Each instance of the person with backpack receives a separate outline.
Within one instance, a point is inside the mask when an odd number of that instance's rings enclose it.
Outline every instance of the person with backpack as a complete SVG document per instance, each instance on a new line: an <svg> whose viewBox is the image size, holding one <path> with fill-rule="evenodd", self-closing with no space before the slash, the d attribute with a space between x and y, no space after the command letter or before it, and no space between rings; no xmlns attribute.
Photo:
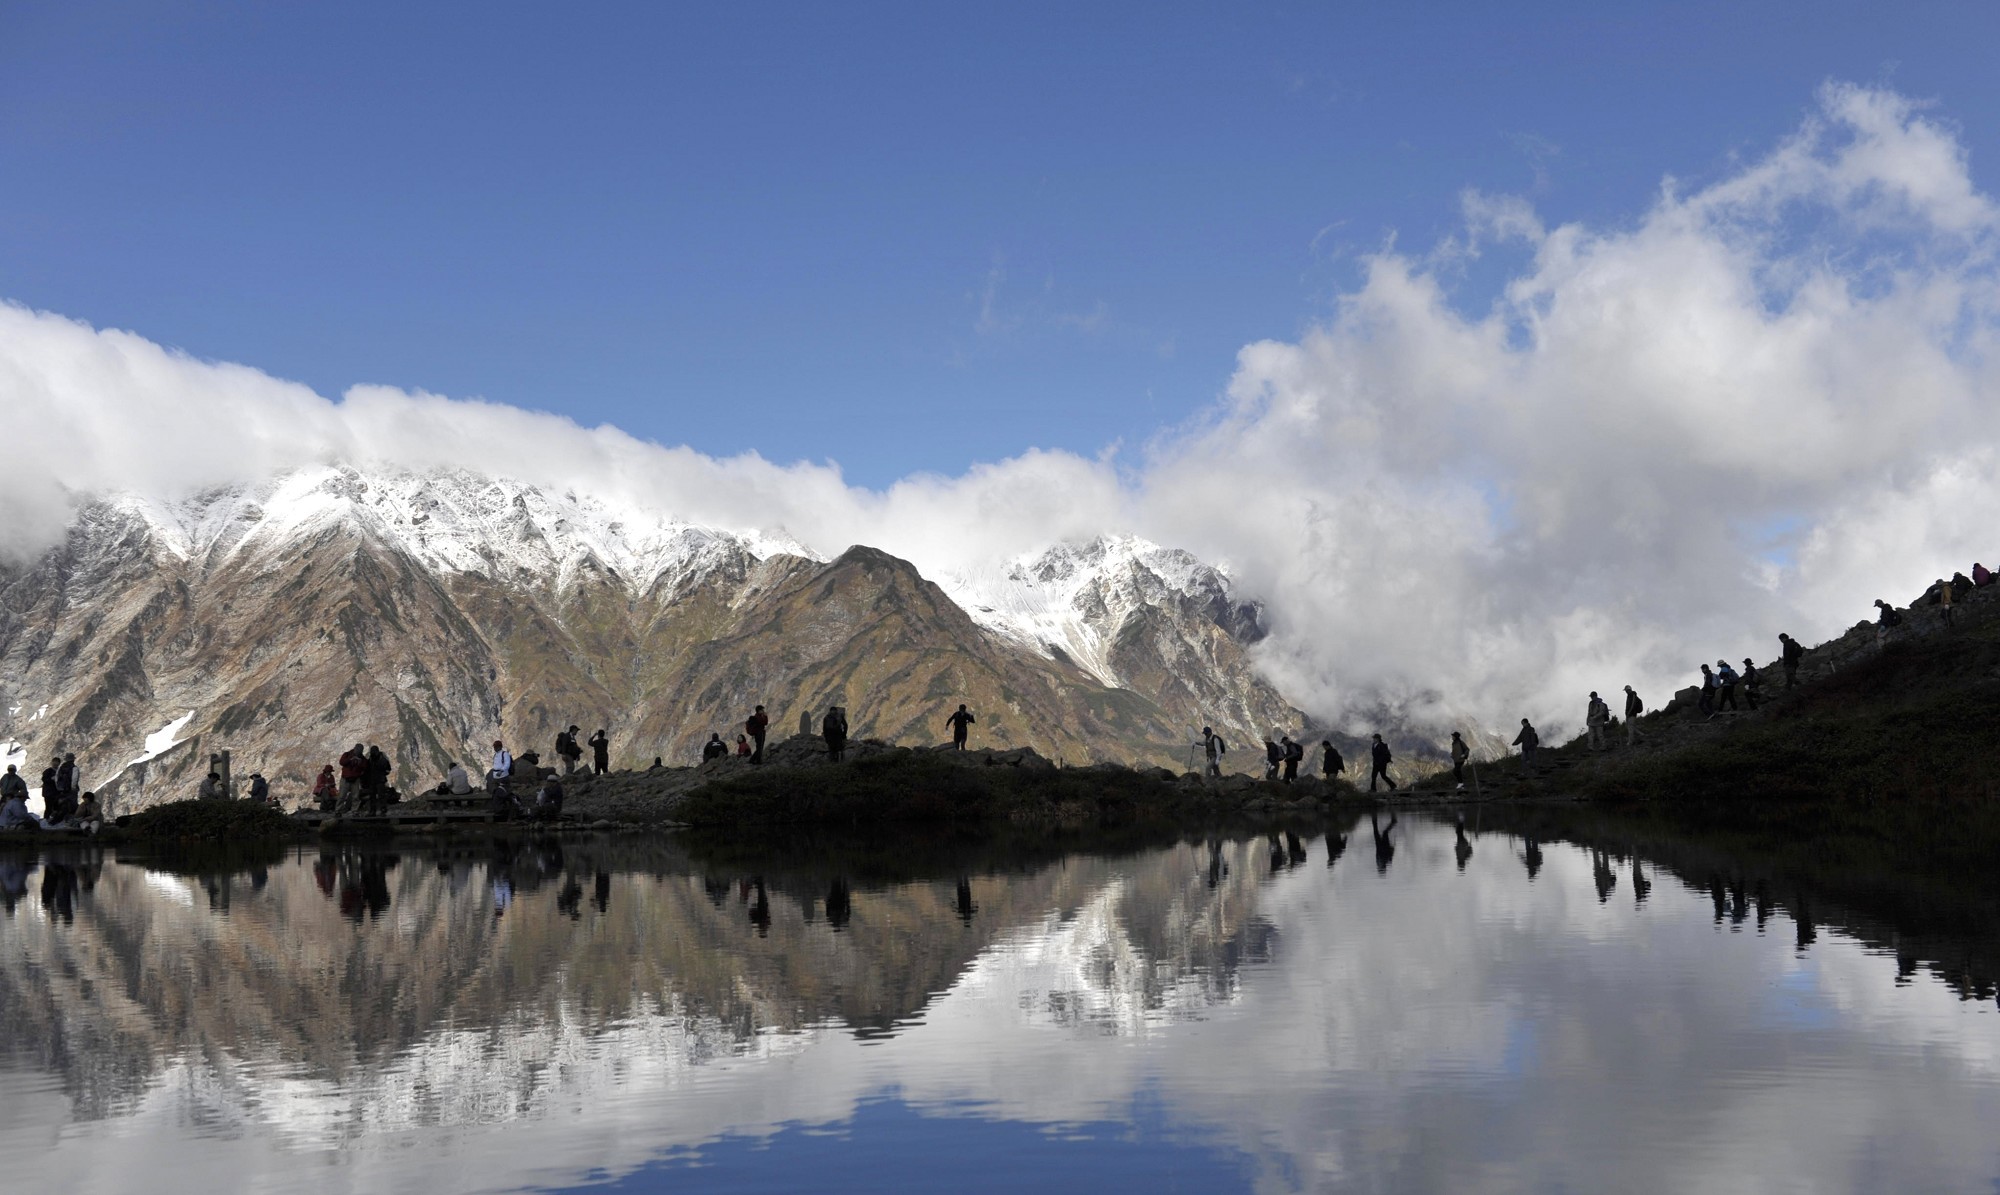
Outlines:
<svg viewBox="0 0 2000 1195"><path fill-rule="evenodd" d="M1586 719L1589 747L1593 752L1603 750L1605 746L1603 731L1610 718L1609 706L1602 701L1596 691L1591 691L1587 702Z"/></svg>
<svg viewBox="0 0 2000 1195"><path fill-rule="evenodd" d="M1330 784L1334 778L1345 771L1344 759L1330 740L1322 740L1322 778Z"/></svg>
<svg viewBox="0 0 2000 1195"><path fill-rule="evenodd" d="M1624 714L1628 747L1644 740L1644 736L1638 731L1637 722L1644 709L1644 703L1631 685L1627 684L1624 688L1625 695Z"/></svg>
<svg viewBox="0 0 2000 1195"><path fill-rule="evenodd" d="M598 728L588 740L593 752L593 775L603 775L608 773L608 737L604 728Z"/></svg>
<svg viewBox="0 0 2000 1195"><path fill-rule="evenodd" d="M1715 708L1718 713L1725 708L1733 711L1737 711L1736 690L1739 678L1735 671L1726 661L1718 660L1717 665L1718 672L1716 678L1719 689L1719 700Z"/></svg>
<svg viewBox="0 0 2000 1195"><path fill-rule="evenodd" d="M1377 732L1373 737L1371 752L1372 767L1369 792L1375 792L1377 778L1387 783L1391 792L1396 791L1398 786L1390 776L1388 770L1392 757L1390 749Z"/></svg>
<svg viewBox="0 0 2000 1195"><path fill-rule="evenodd" d="M1787 633L1780 633L1781 649L1781 661L1785 676L1785 688L1789 690L1796 687L1796 678L1804 652L1803 647Z"/></svg>
<svg viewBox="0 0 2000 1195"><path fill-rule="evenodd" d="M341 781L340 801L343 806L353 806L359 802L367 769L367 753L363 743L357 741L353 747L338 757L339 773ZM499 750L500 744L496 742L494 747Z"/></svg>
<svg viewBox="0 0 2000 1195"><path fill-rule="evenodd" d="M1267 768L1265 780L1278 780L1283 759L1283 750L1277 743L1267 736L1264 742L1266 753Z"/></svg>
<svg viewBox="0 0 2000 1195"><path fill-rule="evenodd" d="M250 777L250 782L248 798L252 803L261 804L270 804L269 786L267 780L259 772L251 772Z"/></svg>
<svg viewBox="0 0 2000 1195"><path fill-rule="evenodd" d="M1539 742L1538 733L1527 718L1522 718L1521 729L1511 745L1520 747L1524 768L1532 768L1535 764Z"/></svg>
<svg viewBox="0 0 2000 1195"><path fill-rule="evenodd" d="M1878 648L1885 646L1891 629L1902 624L1902 615L1882 599L1875 599L1873 604L1878 610L1876 637Z"/></svg>
<svg viewBox="0 0 2000 1195"><path fill-rule="evenodd" d="M1209 727L1205 725L1202 729L1202 746L1206 763L1206 774L1211 777L1219 777L1221 773L1221 758L1227 751L1226 743Z"/></svg>
<svg viewBox="0 0 2000 1195"><path fill-rule="evenodd" d="M1464 790L1464 769L1469 756L1469 748L1458 731L1452 731L1449 753L1452 764L1454 779L1458 790Z"/></svg>
<svg viewBox="0 0 2000 1195"><path fill-rule="evenodd" d="M1698 701L1698 711L1706 717L1712 717L1715 712L1715 695L1718 681L1705 663L1699 666L1702 676Z"/></svg>
<svg viewBox="0 0 2000 1195"><path fill-rule="evenodd" d="M1760 699L1761 677L1752 659L1747 657L1743 660L1744 668L1740 681L1747 709L1754 711L1758 706Z"/></svg>
<svg viewBox="0 0 2000 1195"><path fill-rule="evenodd" d="M1281 740L1283 751L1283 781L1288 784L1296 782L1298 765L1303 758L1305 748L1285 735Z"/></svg>
<svg viewBox="0 0 2000 1195"><path fill-rule="evenodd" d="M753 763L759 764L763 763L763 752L769 719L762 704L755 706L753 714L746 720L745 728L755 744L754 750L750 753Z"/></svg>
<svg viewBox="0 0 2000 1195"><path fill-rule="evenodd" d="M577 738L580 728L573 725L557 735L556 753L561 760L564 774L572 774L576 769L583 753Z"/></svg>
<svg viewBox="0 0 2000 1195"><path fill-rule="evenodd" d="M967 742L970 725L976 723L976 718L969 711L966 705L962 703L946 720L952 736L952 749L964 751Z"/></svg>
<svg viewBox="0 0 2000 1195"><path fill-rule="evenodd" d="M488 777L490 781L504 782L511 776L514 761L512 755L504 747L502 741L496 740L492 743L493 753Z"/></svg>
<svg viewBox="0 0 2000 1195"><path fill-rule="evenodd" d="M377 745L370 745L367 756L364 789L365 797L374 812L383 812L388 802L389 778L393 766L388 758Z"/></svg>

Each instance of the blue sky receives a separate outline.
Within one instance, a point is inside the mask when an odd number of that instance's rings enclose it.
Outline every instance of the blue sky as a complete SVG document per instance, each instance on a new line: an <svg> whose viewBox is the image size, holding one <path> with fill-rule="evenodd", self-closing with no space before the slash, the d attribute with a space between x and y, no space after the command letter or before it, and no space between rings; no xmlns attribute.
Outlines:
<svg viewBox="0 0 2000 1195"><path fill-rule="evenodd" d="M1956 127L1980 186L1990 187L2000 107L2000 6L1914 3L1225 5L243 5L239 4L0 3L0 296L306 382L328 396L370 381L549 410L711 453L838 461L851 481L878 487L917 471L951 474L1034 447L1131 450L1215 401L1246 342L1294 338L1358 281L1357 256L1385 243L1420 249L1454 230L1464 188L1527 195L1548 220L1630 225L1669 172L1698 184L1796 129L1824 79L1893 85ZM1464 278L1458 301L1480 308L1508 263L1487 259Z"/></svg>

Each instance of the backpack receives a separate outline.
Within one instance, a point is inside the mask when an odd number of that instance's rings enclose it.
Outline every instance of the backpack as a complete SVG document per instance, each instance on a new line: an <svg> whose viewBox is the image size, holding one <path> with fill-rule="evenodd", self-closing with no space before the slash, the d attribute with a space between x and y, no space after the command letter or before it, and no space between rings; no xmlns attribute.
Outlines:
<svg viewBox="0 0 2000 1195"><path fill-rule="evenodd" d="M1286 759L1292 761L1302 761L1304 757L1304 747L1294 741L1286 750Z"/></svg>

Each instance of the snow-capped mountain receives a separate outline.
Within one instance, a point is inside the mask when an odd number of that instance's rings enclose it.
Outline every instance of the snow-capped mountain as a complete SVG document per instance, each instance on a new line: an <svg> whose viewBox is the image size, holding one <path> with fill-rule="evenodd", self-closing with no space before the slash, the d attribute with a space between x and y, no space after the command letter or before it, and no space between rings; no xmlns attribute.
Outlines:
<svg viewBox="0 0 2000 1195"><path fill-rule="evenodd" d="M1226 576L1186 554L1127 538L1064 546L936 586L907 562L863 546L827 561L779 530L727 530L456 469L413 475L325 466L169 503L122 494L83 507L63 544L29 565L0 565L0 736L33 780L49 751L78 751L87 786L108 787L128 807L186 793L214 751L230 749L237 777L255 768L296 797L319 767L355 741L378 742L402 763L401 784L427 784L448 759L478 759L494 737L546 752L559 728L608 729L617 767L689 759L712 730L733 733L758 702L786 734L833 703L847 706L855 733L909 742L937 740L949 705L965 700L977 714L979 742L1029 746L1071 762L1117 759L1186 765L1187 745L1205 723L1241 743L1303 718L1251 669L1244 648L1260 635L1256 608L1232 597Z"/></svg>

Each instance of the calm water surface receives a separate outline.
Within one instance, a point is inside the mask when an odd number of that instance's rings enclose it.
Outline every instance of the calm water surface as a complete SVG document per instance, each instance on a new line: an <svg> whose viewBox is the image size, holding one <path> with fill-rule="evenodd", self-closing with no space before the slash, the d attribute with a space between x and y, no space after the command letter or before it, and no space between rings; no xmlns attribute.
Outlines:
<svg viewBox="0 0 2000 1195"><path fill-rule="evenodd" d="M0 858L0 1167L10 1190L58 1191L955 1190L1769 1191L1993 1190L2000 1175L2000 1023L1990 989L1951 959L1987 949L1964 938L1911 939L1756 877L1406 816L1379 840L1363 818L1347 837L1254 837L1069 855L918 842L875 856L821 844L763 856L678 842L491 843L438 852L296 851L248 865L74 851Z"/></svg>

